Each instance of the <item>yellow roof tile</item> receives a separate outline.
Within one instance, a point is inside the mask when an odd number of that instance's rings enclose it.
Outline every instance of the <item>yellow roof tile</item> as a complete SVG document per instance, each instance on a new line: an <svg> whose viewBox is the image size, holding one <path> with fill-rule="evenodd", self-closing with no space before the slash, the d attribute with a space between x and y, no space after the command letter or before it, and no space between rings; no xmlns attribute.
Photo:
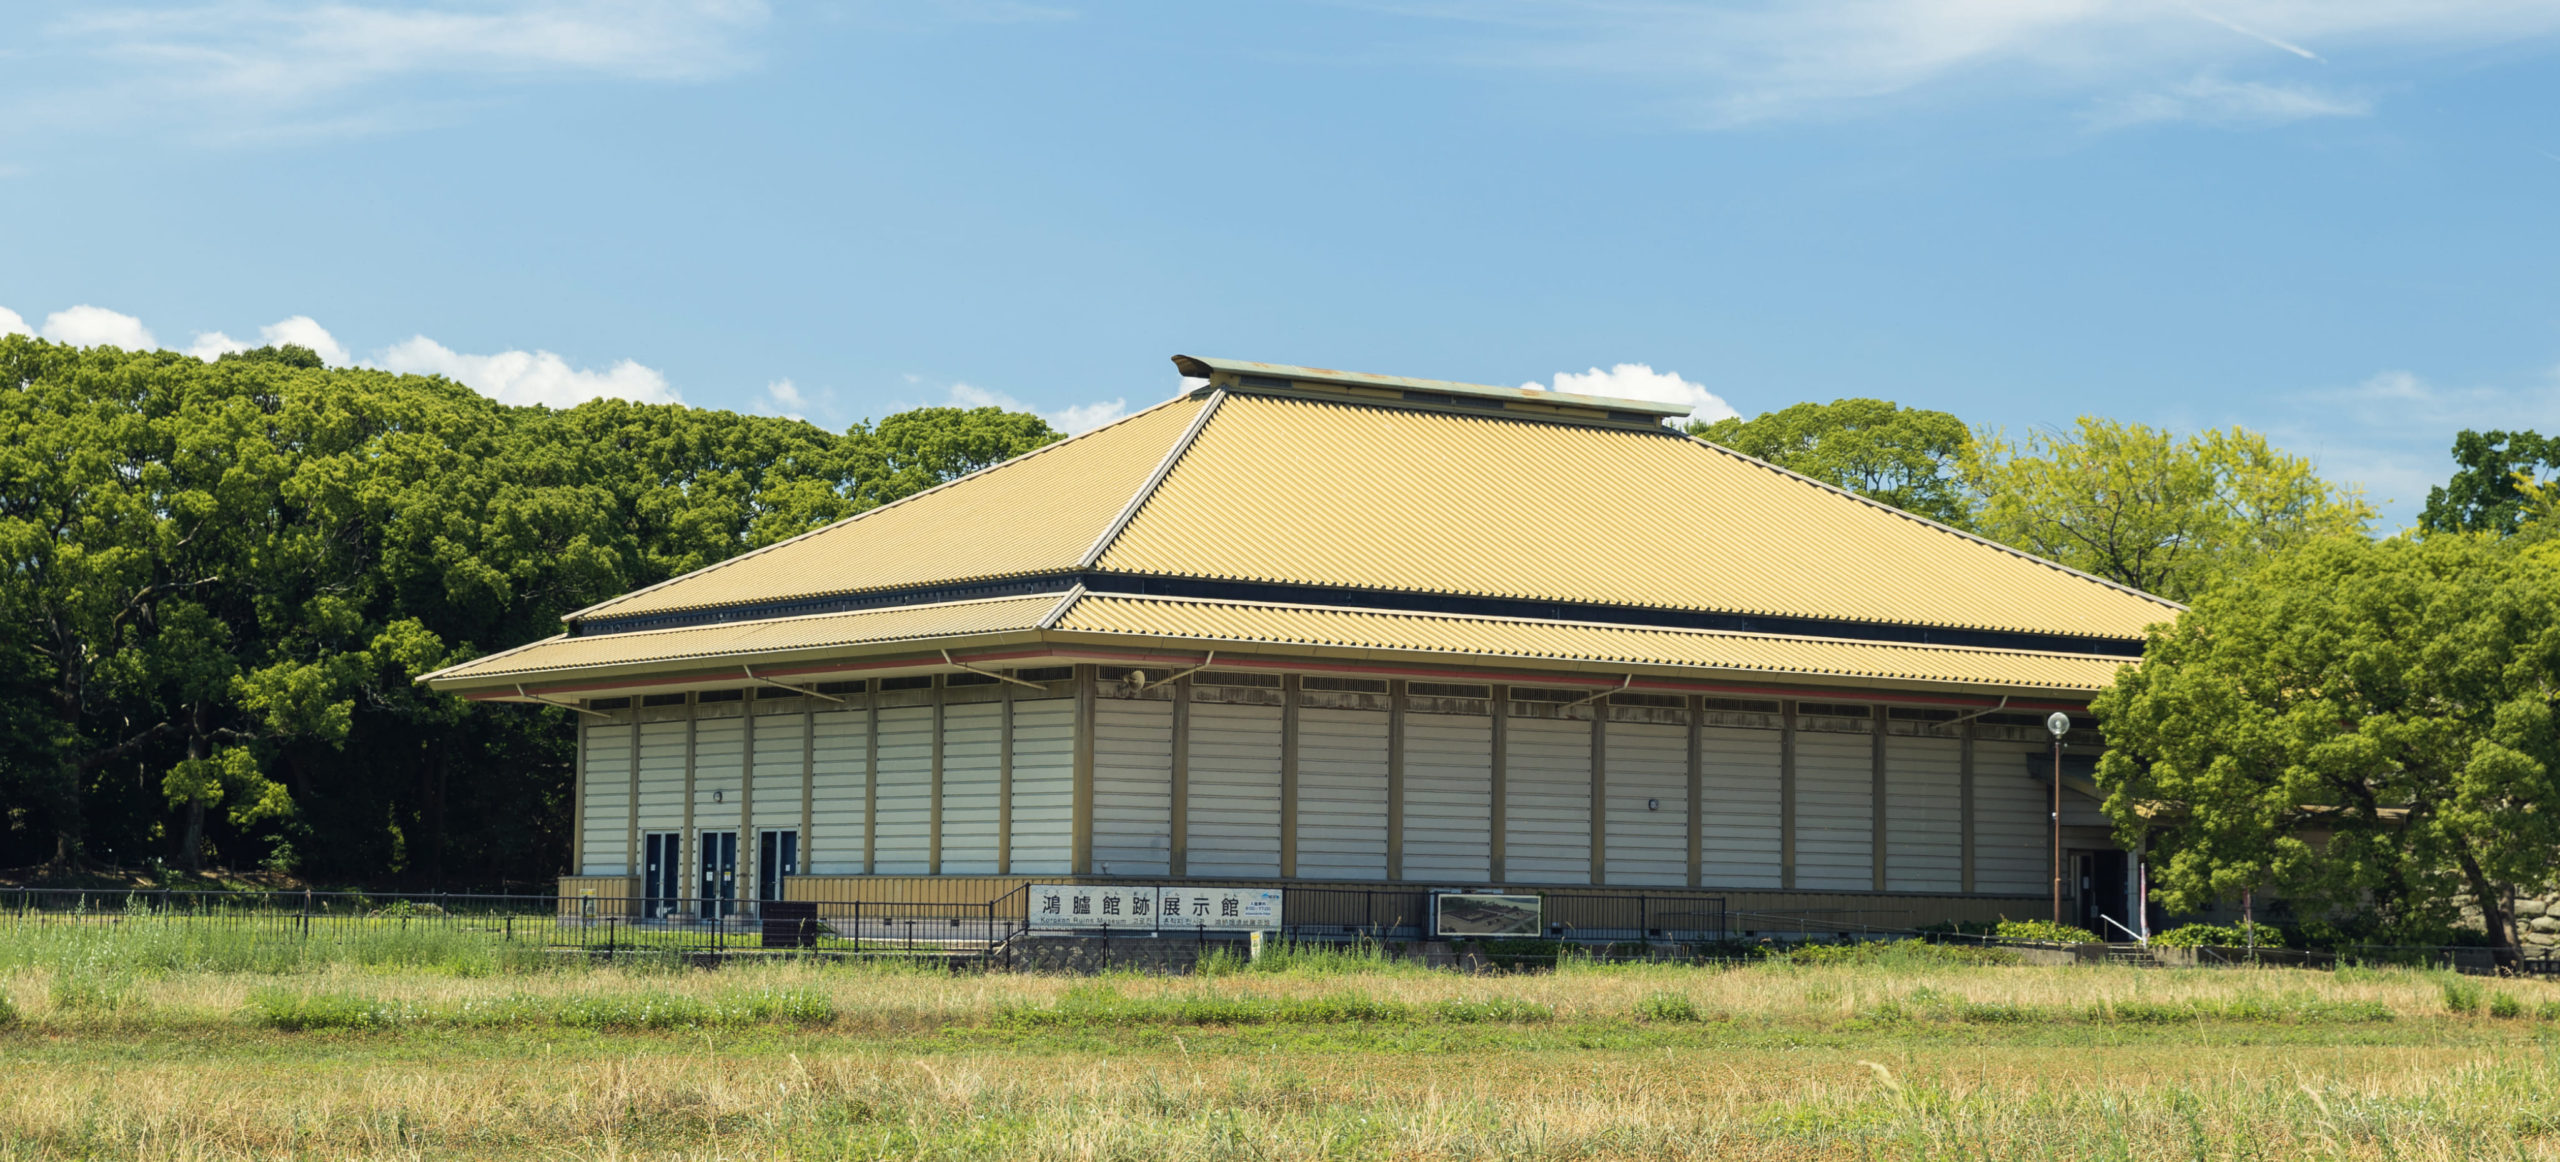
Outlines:
<svg viewBox="0 0 2560 1162"><path fill-rule="evenodd" d="M463 689L624 665L732 660L747 664L779 654L916 639L951 637L1031 629L1061 602L1061 594L898 607L877 610L750 621L661 630L573 637L557 636L444 669L418 679L440 689Z"/></svg>
<svg viewBox="0 0 2560 1162"><path fill-rule="evenodd" d="M1055 626L1058 631L1119 634L1198 641L1429 652L1502 658L1667 666L1846 679L1872 679L2087 692L2105 688L2128 659L2023 651L1420 614L1231 602L1197 601L1095 595L1079 600Z"/></svg>
<svg viewBox="0 0 2560 1162"><path fill-rule="evenodd" d="M1185 397L852 518L582 610L575 617L619 617L734 604L1072 570L1153 473L1204 403Z"/></svg>
<svg viewBox="0 0 2560 1162"><path fill-rule="evenodd" d="M2134 639L2177 607L1829 488L1720 448L1670 434L1247 394L1229 398L1097 564L1110 571Z"/></svg>

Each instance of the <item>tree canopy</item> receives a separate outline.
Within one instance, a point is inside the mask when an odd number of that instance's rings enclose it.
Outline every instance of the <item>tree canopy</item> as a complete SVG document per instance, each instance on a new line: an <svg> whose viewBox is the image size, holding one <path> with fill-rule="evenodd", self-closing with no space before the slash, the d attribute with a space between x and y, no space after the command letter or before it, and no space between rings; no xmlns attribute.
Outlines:
<svg viewBox="0 0 2560 1162"><path fill-rule="evenodd" d="M1849 398L1828 403L1800 403L1747 420L1736 417L1688 427L1692 435L1835 486L1959 528L1969 527L1971 506L1961 471L1972 442L1965 423L1949 413L1903 407L1881 399Z"/></svg>
<svg viewBox="0 0 2560 1162"><path fill-rule="evenodd" d="M2445 485L2431 489L2419 522L2422 528L2437 531L2460 531L2512 535L2527 518L2537 499L2527 492L2534 478L2543 470L2560 469L2560 437L2543 437L2532 431L2465 431L2458 432L2451 452L2458 469Z"/></svg>
<svg viewBox="0 0 2560 1162"><path fill-rule="evenodd" d="M2079 570L2184 603L2250 571L2283 550L2334 537L2364 534L2375 513L2358 492L2324 481L2306 459L2284 454L2259 434L2236 428L2179 438L2164 430L2084 416L2070 433L2033 434L2013 442L1994 433L1978 437L1968 470L1975 499L1974 526L1982 535Z"/></svg>
<svg viewBox="0 0 2560 1162"><path fill-rule="evenodd" d="M2282 553L2247 583L2214 590L2177 622L2154 630L2143 660L2092 703L2110 748L2097 769L2109 810L2129 846L2148 833L2159 897L2172 909L2199 908L2251 888L2273 888L2313 907L2363 915L2375 937L2426 940L2454 923L2464 903L2478 908L2495 943L2515 944L2509 893L2535 894L2560 884L2560 737L2553 710L2560 693L2560 572L2474 535L2419 538L2323 540Z"/></svg>
<svg viewBox="0 0 2560 1162"><path fill-rule="evenodd" d="M5 335L0 351L0 550L9 566L0 595L0 784L11 807L0 827L0 864L46 857L296 864L318 876L531 879L555 872L571 764L562 710L474 707L412 685L417 673L550 634L562 613L859 512L1058 438L1040 419L993 409L927 409L833 433L801 421L604 399L563 410L505 407L447 380L324 366L298 347L242 352L209 364L177 353L79 349Z"/></svg>

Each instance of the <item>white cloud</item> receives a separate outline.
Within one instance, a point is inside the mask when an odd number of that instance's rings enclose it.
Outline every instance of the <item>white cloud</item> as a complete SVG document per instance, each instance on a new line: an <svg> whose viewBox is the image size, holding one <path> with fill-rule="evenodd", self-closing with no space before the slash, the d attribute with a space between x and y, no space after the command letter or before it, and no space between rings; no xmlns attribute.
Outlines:
<svg viewBox="0 0 2560 1162"><path fill-rule="evenodd" d="M261 328L261 338L267 346L296 345L312 350L329 366L348 366L351 361L349 353L332 335L309 316L296 315Z"/></svg>
<svg viewBox="0 0 2560 1162"><path fill-rule="evenodd" d="M422 78L476 78L501 81L582 75L642 81L692 81L732 73L750 62L749 40L768 20L764 0L487 0L392 6L324 0L218 0L168 8L111 7L86 10L43 27L39 49L82 57L96 84L85 93L57 95L37 108L56 120L92 122L140 117L254 123L284 131L368 132L418 117L395 101L367 101L396 111L323 109L365 100L369 89ZM439 91L431 99L450 102L457 94Z"/></svg>
<svg viewBox="0 0 2560 1162"><path fill-rule="evenodd" d="M111 346L133 351L158 350L158 342L137 317L85 304L48 314L41 332L45 339L77 346Z"/></svg>
<svg viewBox="0 0 2560 1162"><path fill-rule="evenodd" d="M0 335L16 334L33 336L35 332L26 323L23 318L14 311L0 306Z"/></svg>
<svg viewBox="0 0 2560 1162"><path fill-rule="evenodd" d="M2497 49L2560 32L2560 5L2524 0L2219 0L2211 6L2153 0L1772 0L1714 5L1590 4L1567 0L1515 0L1505 4L1444 5L1431 11L1487 29L1488 43L1470 55L1474 63L1503 68L1528 67L1632 79L1684 95L1693 118L1715 127L1904 107L1921 95L1969 98L2000 94L2092 99L2105 108L2133 99L2152 114L2147 121L2187 115L2225 124L2273 124L2282 115L2339 116L2363 103L2326 93L2345 59L2364 65L2445 50ZM2180 82L2197 76L2228 77L2229 93L2177 93Z"/></svg>
<svg viewBox="0 0 2560 1162"><path fill-rule="evenodd" d="M1551 389L1558 392L1603 396L1688 405L1691 420L1711 422L1739 414L1726 401L1698 384L1687 381L1675 372L1657 372L1646 364L1620 363L1605 371L1595 366L1585 373L1557 373ZM1532 382L1521 385L1529 390L1549 390L1546 386Z"/></svg>
<svg viewBox="0 0 2560 1162"><path fill-rule="evenodd" d="M561 356L548 351L511 350L489 355L463 355L419 334L380 353L375 363L394 372L443 375L506 404L570 407L590 399L612 397L647 403L682 403L660 372L625 358L603 371L572 368Z"/></svg>
<svg viewBox="0 0 2560 1162"><path fill-rule="evenodd" d="M1071 435L1092 429L1122 417L1128 410L1125 398L1074 405L1062 409L1042 411L1006 394L963 383L954 383L948 389L949 405L962 408L995 407L1011 411L1036 413L1053 428Z"/></svg>
<svg viewBox="0 0 2560 1162"><path fill-rule="evenodd" d="M2353 386L2296 393L2282 401L2282 410L2263 423L2274 442L2294 453L2311 456L2330 479L2358 484L2383 513L2386 529L2414 523L2430 489L2446 482L2454 469L2449 450L2460 429L2560 431L2560 368L2553 368L2537 382L2520 387L2453 387L2434 383L2408 370L2384 370Z"/></svg>
<svg viewBox="0 0 2560 1162"><path fill-rule="evenodd" d="M297 315L260 328L261 346L300 346L311 350L328 365L344 367L352 364L350 353L324 328L309 316ZM230 337L226 332L198 332L187 353L208 363L226 354L250 350L253 345Z"/></svg>
<svg viewBox="0 0 2560 1162"><path fill-rule="evenodd" d="M2269 127L2312 118L2361 116L2371 113L2371 102L2363 98L2325 92L2311 87L2199 78L2182 84L2103 103L2090 121L2100 129L2170 121L2193 122L2237 128Z"/></svg>
<svg viewBox="0 0 2560 1162"><path fill-rule="evenodd" d="M757 409L761 414L778 415L789 419L805 421L812 404L791 379L786 378L768 384L764 399L758 403Z"/></svg>
<svg viewBox="0 0 2560 1162"><path fill-rule="evenodd" d="M233 338L222 332L198 332L186 353L200 360L210 362L217 360L223 355L249 350L249 345Z"/></svg>

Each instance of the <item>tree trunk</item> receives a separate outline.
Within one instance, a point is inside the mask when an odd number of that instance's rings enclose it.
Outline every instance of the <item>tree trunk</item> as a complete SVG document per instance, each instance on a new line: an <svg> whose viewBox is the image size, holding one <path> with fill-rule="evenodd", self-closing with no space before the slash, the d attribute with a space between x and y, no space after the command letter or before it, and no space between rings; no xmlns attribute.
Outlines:
<svg viewBox="0 0 2560 1162"><path fill-rule="evenodd" d="M2520 967L2520 941L2515 929L2513 912L2506 906L2507 895L2490 882L2473 856L2466 850L2459 858L2458 863L2483 918L2484 926L2494 946L2493 954L2500 969L2512 971Z"/></svg>
<svg viewBox="0 0 2560 1162"><path fill-rule="evenodd" d="M206 805L202 793L191 794L188 804L180 857L181 866L190 873L200 873L203 868L202 850ZM186 755L191 764L207 760L206 708L200 702L193 710Z"/></svg>

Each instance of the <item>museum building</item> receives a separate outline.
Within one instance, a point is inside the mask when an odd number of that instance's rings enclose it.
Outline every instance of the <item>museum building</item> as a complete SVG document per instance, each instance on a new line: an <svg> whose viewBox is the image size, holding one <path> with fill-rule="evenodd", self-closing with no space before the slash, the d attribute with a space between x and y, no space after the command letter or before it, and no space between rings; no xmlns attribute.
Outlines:
<svg viewBox="0 0 2560 1162"><path fill-rule="evenodd" d="M2043 916L2057 877L2078 919L2124 914L2125 863L2094 803L2085 705L2180 607L1702 442L1666 426L1685 406L1178 356L1186 390L1158 406L858 516L570 614L562 634L422 677L468 699L565 705L580 712L570 895L724 913L766 900L989 901L1027 883L1439 888L1710 897L1774 930L1789 916L1892 926ZM2050 711L2078 721L2066 738L2057 872Z"/></svg>

